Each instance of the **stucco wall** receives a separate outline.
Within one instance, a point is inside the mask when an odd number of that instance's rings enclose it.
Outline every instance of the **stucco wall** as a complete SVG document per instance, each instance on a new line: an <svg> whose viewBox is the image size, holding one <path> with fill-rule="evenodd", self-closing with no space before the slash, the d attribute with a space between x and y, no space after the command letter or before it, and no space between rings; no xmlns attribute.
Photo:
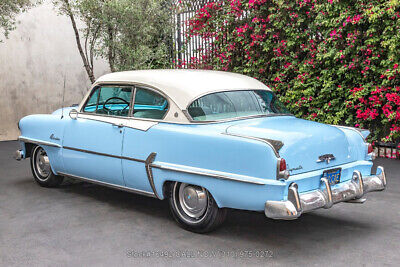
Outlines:
<svg viewBox="0 0 400 267"><path fill-rule="evenodd" d="M66 77L65 96L65 105L79 103L83 95L90 87L90 82L87 76L77 49L74 34L69 19L58 15L51 4L48 2L19 15L17 29L10 34L9 39L0 36L3 41L0 45L0 140L12 140L18 137L17 121L25 115L39 113L49 113L61 107L64 77ZM99 59L95 64L96 77L109 71L106 63Z"/></svg>

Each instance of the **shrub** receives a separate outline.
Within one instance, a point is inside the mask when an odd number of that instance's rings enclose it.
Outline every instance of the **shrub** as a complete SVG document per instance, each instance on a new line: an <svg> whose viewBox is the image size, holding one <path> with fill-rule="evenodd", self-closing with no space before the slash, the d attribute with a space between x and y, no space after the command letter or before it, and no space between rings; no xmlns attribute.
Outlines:
<svg viewBox="0 0 400 267"><path fill-rule="evenodd" d="M190 28L189 37L196 35L213 42L213 47L208 51L209 55L193 60L192 67L210 68L241 73L254 77L269 85L296 116L329 124L339 124L370 129L372 133L370 140L398 141L400 137L400 16L400 4L398 0L383 1L369 0L350 1L336 0L224 0L205 4L188 23Z"/></svg>

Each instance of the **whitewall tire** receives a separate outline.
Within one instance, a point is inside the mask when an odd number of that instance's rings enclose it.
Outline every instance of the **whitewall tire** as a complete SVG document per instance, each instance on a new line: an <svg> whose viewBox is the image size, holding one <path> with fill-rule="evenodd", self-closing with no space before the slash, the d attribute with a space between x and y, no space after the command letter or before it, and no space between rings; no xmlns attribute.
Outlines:
<svg viewBox="0 0 400 267"><path fill-rule="evenodd" d="M40 186L47 187L55 187L61 184L64 177L55 175L52 170L49 161L46 151L42 147L38 146L33 146L32 149L31 156L30 160L32 173L35 180Z"/></svg>
<svg viewBox="0 0 400 267"><path fill-rule="evenodd" d="M204 233L212 231L222 224L226 217L226 209L220 209L209 191L202 187L185 183L175 182L170 184L168 190L167 188L168 199L172 215L179 225L187 230L198 233Z"/></svg>

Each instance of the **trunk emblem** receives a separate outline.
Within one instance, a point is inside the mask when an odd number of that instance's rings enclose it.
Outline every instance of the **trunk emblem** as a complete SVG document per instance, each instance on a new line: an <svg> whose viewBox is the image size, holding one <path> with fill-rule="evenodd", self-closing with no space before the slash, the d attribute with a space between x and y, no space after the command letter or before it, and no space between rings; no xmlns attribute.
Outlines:
<svg viewBox="0 0 400 267"><path fill-rule="evenodd" d="M319 156L317 161L316 162L318 163L326 161L327 164L329 164L331 160L334 160L335 158L336 157L332 154L325 154L320 156Z"/></svg>

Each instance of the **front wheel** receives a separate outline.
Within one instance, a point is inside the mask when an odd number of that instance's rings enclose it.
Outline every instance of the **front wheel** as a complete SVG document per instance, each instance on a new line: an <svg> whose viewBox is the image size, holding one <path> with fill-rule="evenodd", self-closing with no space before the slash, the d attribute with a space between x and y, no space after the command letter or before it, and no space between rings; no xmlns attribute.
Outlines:
<svg viewBox="0 0 400 267"><path fill-rule="evenodd" d="M205 188L199 186L176 182L168 188L168 199L171 211L174 218L184 229L198 233L204 233L212 231L222 224L226 217L226 209L220 209L212 196Z"/></svg>
<svg viewBox="0 0 400 267"><path fill-rule="evenodd" d="M34 146L32 149L31 158L30 160L32 173L36 182L41 186L46 187L55 187L61 184L63 180L63 176L58 176L54 174L51 168L47 154L43 148L39 146Z"/></svg>

